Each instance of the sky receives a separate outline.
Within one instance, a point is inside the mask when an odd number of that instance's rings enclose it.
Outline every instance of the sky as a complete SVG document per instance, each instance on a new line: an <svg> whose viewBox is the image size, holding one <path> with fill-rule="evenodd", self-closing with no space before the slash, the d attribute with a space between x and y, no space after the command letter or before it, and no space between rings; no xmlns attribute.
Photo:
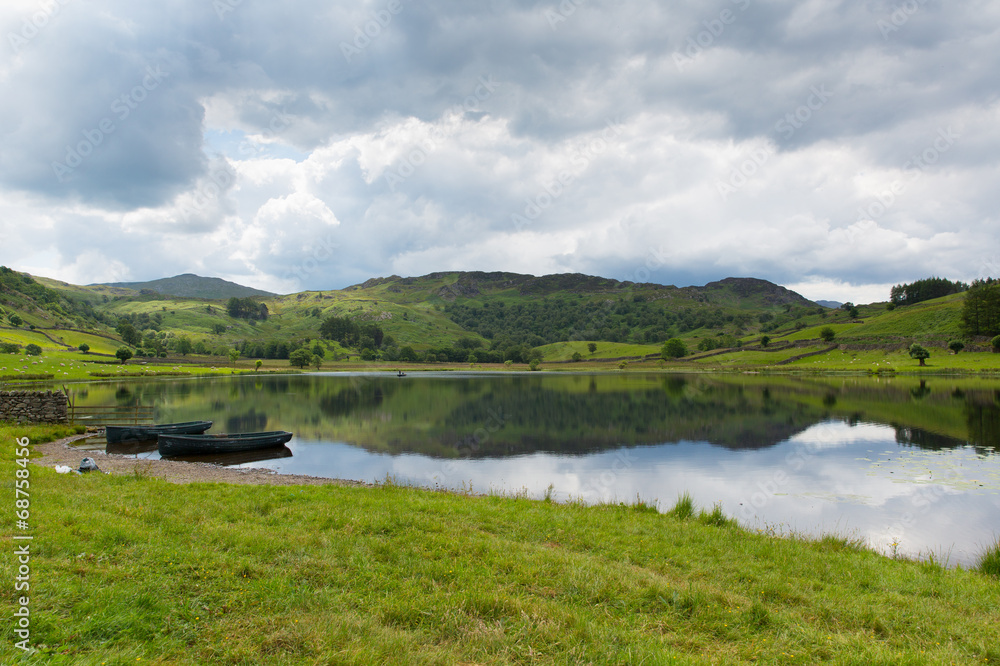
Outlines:
<svg viewBox="0 0 1000 666"><path fill-rule="evenodd" d="M968 281L1000 273L1000 2L928 0L551 0L420 1L252 0L3 0L0 20L0 265L77 284L148 280L184 273L215 276L278 293L342 288L373 277L455 270L509 271L536 275L575 272L633 281L688 286L731 277L762 277L813 298L866 303L888 300L891 285L932 276Z"/></svg>

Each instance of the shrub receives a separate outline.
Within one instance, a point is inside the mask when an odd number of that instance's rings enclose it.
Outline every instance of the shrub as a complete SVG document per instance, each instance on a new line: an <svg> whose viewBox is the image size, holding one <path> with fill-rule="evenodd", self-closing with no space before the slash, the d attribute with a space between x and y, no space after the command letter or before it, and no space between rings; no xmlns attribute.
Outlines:
<svg viewBox="0 0 1000 666"><path fill-rule="evenodd" d="M572 359L575 363L576 362L582 361L582 354L578 351L577 351L572 354Z"/></svg>
<svg viewBox="0 0 1000 666"><path fill-rule="evenodd" d="M0 353L13 354L21 354L21 345L14 343L8 343L4 342L0 344Z"/></svg>
<svg viewBox="0 0 1000 666"><path fill-rule="evenodd" d="M836 336L834 329L828 326L820 329L820 337L826 342L832 342Z"/></svg>
<svg viewBox="0 0 1000 666"><path fill-rule="evenodd" d="M13 326L20 326L24 323L22 319L17 313L11 313L8 317L9 322Z"/></svg>
<svg viewBox="0 0 1000 666"><path fill-rule="evenodd" d="M25 354L29 356L39 356L42 354L42 350L40 346L36 344L32 343L25 346Z"/></svg>
<svg viewBox="0 0 1000 666"><path fill-rule="evenodd" d="M965 345L961 341L952 341L948 344L948 348L954 353L957 354L964 349Z"/></svg>
<svg viewBox="0 0 1000 666"><path fill-rule="evenodd" d="M991 339L992 348L994 353L1000 353L1000 335L999 335Z"/></svg>

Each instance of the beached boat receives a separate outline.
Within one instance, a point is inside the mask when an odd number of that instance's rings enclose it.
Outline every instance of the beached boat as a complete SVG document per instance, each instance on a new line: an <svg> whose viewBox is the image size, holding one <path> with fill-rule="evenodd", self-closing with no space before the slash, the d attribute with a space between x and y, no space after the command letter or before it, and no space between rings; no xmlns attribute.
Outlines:
<svg viewBox="0 0 1000 666"><path fill-rule="evenodd" d="M194 421L188 422L150 425L106 426L106 439L108 444L119 444L125 442L129 442L149 440L155 441L160 434L200 434L212 427L213 421Z"/></svg>
<svg viewBox="0 0 1000 666"><path fill-rule="evenodd" d="M285 444L281 446L249 451L243 451L227 453L210 453L175 456L171 455L168 459L189 462L196 462L209 463L222 466L235 466L277 459L293 457L293 453Z"/></svg>
<svg viewBox="0 0 1000 666"><path fill-rule="evenodd" d="M293 437L292 433L283 431L236 434L186 435L162 434L158 436L158 450L161 456L182 456L215 453L225 453L256 450L282 446Z"/></svg>

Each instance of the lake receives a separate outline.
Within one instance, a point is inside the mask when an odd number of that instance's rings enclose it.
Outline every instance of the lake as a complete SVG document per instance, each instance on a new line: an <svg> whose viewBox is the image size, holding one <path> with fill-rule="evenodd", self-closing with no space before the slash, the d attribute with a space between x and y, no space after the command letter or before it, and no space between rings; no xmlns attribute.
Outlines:
<svg viewBox="0 0 1000 666"><path fill-rule="evenodd" d="M132 381L72 386L78 405L153 405L156 422L214 420L212 432L289 431L296 433L282 457L228 461L288 473L454 489L515 494L591 503L645 500L669 511L681 493L689 492L699 507L710 509L716 504L744 525L774 533L837 533L861 538L880 551L968 565L1000 535L1000 380L956 378L783 377L658 374L490 373L413 373L401 379L390 373L319 373L302 375ZM130 451L140 457L158 458L155 449Z"/></svg>

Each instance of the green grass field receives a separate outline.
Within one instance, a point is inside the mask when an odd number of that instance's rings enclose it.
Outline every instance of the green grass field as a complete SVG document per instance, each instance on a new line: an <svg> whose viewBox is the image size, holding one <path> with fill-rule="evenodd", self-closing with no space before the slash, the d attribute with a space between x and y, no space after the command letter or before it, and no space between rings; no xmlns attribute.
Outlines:
<svg viewBox="0 0 1000 666"><path fill-rule="evenodd" d="M3 623L0 662L33 664L602 663L1000 664L1000 625L996 624L997 579L978 572L885 558L836 535L817 540L782 538L738 528L717 511L699 511L683 500L667 515L643 504L588 507L509 497L473 496L396 487L174 485L144 475L63 475L31 465L31 643L38 652L25 657L14 646L13 622ZM59 434L53 427L0 428L0 475L13 503L15 436L41 441ZM10 553L0 559L2 580L14 581L16 560ZM5 607L15 607L13 584L1 592Z"/></svg>

